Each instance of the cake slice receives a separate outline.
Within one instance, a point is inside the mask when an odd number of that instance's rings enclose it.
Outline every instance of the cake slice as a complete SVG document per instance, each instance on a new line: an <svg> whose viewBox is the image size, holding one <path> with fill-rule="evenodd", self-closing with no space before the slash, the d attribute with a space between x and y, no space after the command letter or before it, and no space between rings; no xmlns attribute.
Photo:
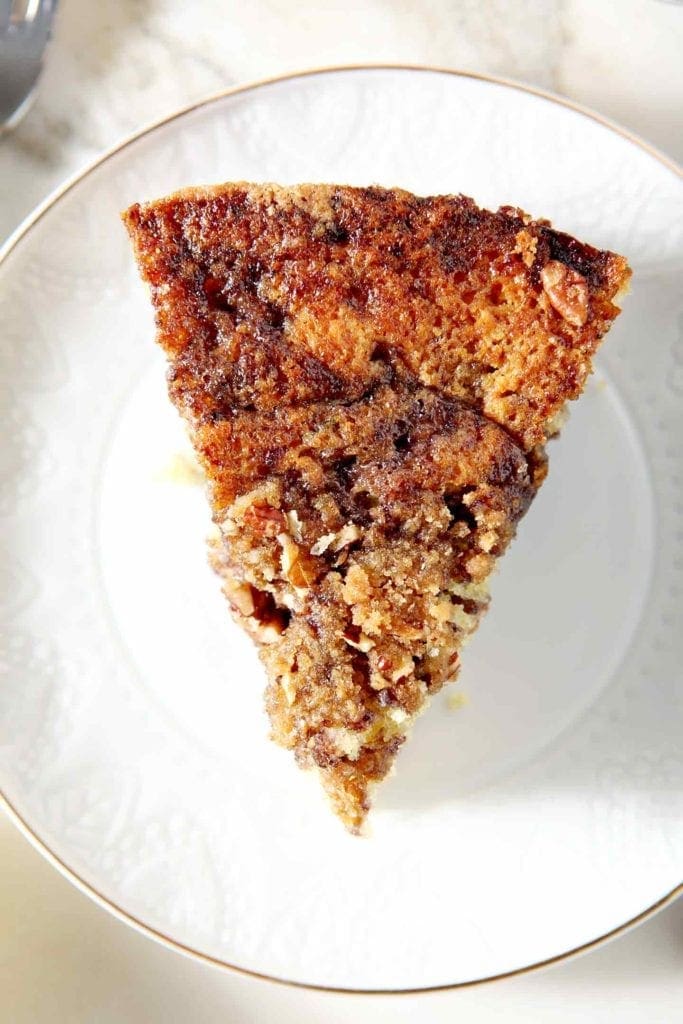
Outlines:
<svg viewBox="0 0 683 1024"><path fill-rule="evenodd" d="M267 673L266 705L275 741L293 751L300 766L316 768L337 814L352 832L363 825L372 786L387 775L412 723L435 692L458 675L460 651L488 606L488 579L546 474L545 446L567 402L581 393L597 345L619 311L615 303L631 275L624 258L586 245L511 207L490 213L463 196L418 197L405 191L312 185L288 188L238 183L182 191L159 201L132 206L124 215L143 278L151 287L160 343L169 360L169 395L184 418L208 479L217 539L211 540L211 557L236 621L254 638Z"/></svg>

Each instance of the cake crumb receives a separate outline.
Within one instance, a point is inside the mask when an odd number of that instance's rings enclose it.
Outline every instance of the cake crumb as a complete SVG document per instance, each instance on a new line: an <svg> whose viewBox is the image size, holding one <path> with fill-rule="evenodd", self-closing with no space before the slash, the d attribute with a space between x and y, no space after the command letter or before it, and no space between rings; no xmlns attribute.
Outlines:
<svg viewBox="0 0 683 1024"><path fill-rule="evenodd" d="M446 705L449 711L456 711L461 709L466 706L469 702L467 695L462 690L455 690L448 694L446 700Z"/></svg>

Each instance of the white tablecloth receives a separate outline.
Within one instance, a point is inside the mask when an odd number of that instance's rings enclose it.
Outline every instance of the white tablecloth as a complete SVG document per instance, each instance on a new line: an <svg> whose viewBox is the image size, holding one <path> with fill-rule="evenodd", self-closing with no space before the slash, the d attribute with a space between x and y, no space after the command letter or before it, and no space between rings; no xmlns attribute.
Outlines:
<svg viewBox="0 0 683 1024"><path fill-rule="evenodd" d="M209 92L236 82L305 67L374 60L439 64L515 77L563 93L622 122L679 160L683 159L683 5L652 0L370 0L297 3L286 0L146 0L119 2L64 0L40 95L29 117L13 135L0 141L0 240L62 179L135 128ZM110 1024L211 1024L215 1022L356 1022L445 1021L565 1024L572 1022L667 1024L683 1020L683 901L607 946L549 970L467 990L417 997L358 997L318 994L252 981L181 958L108 916L56 874L7 822L0 818L0 1020L13 1024Z"/></svg>

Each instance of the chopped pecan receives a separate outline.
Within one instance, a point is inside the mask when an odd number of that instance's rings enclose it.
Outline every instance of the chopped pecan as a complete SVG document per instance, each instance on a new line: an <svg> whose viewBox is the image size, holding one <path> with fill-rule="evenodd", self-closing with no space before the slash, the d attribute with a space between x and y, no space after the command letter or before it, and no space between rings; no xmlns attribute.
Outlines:
<svg viewBox="0 0 683 1024"><path fill-rule="evenodd" d="M262 622L252 618L249 622L249 630L257 641L263 644L270 644L277 641L284 631L284 622L279 618L275 618Z"/></svg>
<svg viewBox="0 0 683 1024"><path fill-rule="evenodd" d="M284 515L280 510L268 505L251 504L246 510L243 517L245 524L261 536L274 538L286 528L286 520Z"/></svg>
<svg viewBox="0 0 683 1024"><path fill-rule="evenodd" d="M348 523L336 534L333 549L336 552L353 543L361 537L361 532L358 526L352 523Z"/></svg>
<svg viewBox="0 0 683 1024"><path fill-rule="evenodd" d="M304 559L298 559L292 566L288 574L288 580L296 589L301 590L308 589L315 579L315 574L311 569Z"/></svg>
<svg viewBox="0 0 683 1024"><path fill-rule="evenodd" d="M288 525L289 531L297 542L301 542L303 538L302 529L302 525L296 510L290 510L285 513L285 517Z"/></svg>
<svg viewBox="0 0 683 1024"><path fill-rule="evenodd" d="M226 577L223 588L225 594L229 603L234 610L247 617L252 616L255 610L255 606L252 587L249 583L239 581L231 577Z"/></svg>
<svg viewBox="0 0 683 1024"><path fill-rule="evenodd" d="M278 534L278 540L282 548L281 561L282 573L291 584L298 589L307 589L315 579L315 572L305 552L286 533Z"/></svg>
<svg viewBox="0 0 683 1024"><path fill-rule="evenodd" d="M311 548L311 555L318 556L325 552L330 546L337 536L336 533L328 533L323 535L315 542Z"/></svg>
<svg viewBox="0 0 683 1024"><path fill-rule="evenodd" d="M588 312L588 286L585 278L575 270L558 261L553 260L547 263L541 272L541 279L543 287L553 308L570 324L577 327L583 326L587 320Z"/></svg>
<svg viewBox="0 0 683 1024"><path fill-rule="evenodd" d="M375 645L375 642L361 631L358 627L352 626L348 626L342 635L344 640L350 646L364 653L368 653Z"/></svg>
<svg viewBox="0 0 683 1024"><path fill-rule="evenodd" d="M377 667L378 671L392 682L396 683L405 678L414 669L414 662L412 657L406 653L401 653L399 657L398 663L385 655L380 655L377 661ZM378 681L373 679L373 686L379 687Z"/></svg>

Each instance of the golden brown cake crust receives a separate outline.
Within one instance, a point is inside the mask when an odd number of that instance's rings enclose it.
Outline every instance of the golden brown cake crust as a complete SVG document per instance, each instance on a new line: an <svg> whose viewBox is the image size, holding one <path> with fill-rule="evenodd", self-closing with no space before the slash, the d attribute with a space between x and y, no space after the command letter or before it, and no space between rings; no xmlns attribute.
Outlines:
<svg viewBox="0 0 683 1024"><path fill-rule="evenodd" d="M509 206L491 214L464 196L418 197L404 191L315 185L284 189L271 185L237 184L182 191L164 200L131 207L125 217L158 310L160 341L175 361L172 380L175 396L200 419L255 405L263 412L281 405L362 393L375 350L385 340L421 382L473 402L530 448L544 440L545 427L568 399L579 396L597 344L618 311L612 302L629 276L624 258L586 245ZM584 295L568 296L571 280L544 285L543 272L548 264L582 278Z"/></svg>
<svg viewBox="0 0 683 1024"><path fill-rule="evenodd" d="M241 183L186 191L153 203L132 206L124 216L157 311L158 339L169 357L169 394L187 420L210 483L214 518L221 532L211 554L236 618L256 639L269 675L266 702L276 741L293 749L300 763L317 767L339 815L355 829L367 811L369 786L387 774L409 722L458 668L458 652L487 607L486 581L545 475L544 442L564 404L582 390L596 346L618 311L613 301L630 276L624 258L583 244L512 208L488 213L463 196L419 197L397 190L304 185L292 188Z"/></svg>

